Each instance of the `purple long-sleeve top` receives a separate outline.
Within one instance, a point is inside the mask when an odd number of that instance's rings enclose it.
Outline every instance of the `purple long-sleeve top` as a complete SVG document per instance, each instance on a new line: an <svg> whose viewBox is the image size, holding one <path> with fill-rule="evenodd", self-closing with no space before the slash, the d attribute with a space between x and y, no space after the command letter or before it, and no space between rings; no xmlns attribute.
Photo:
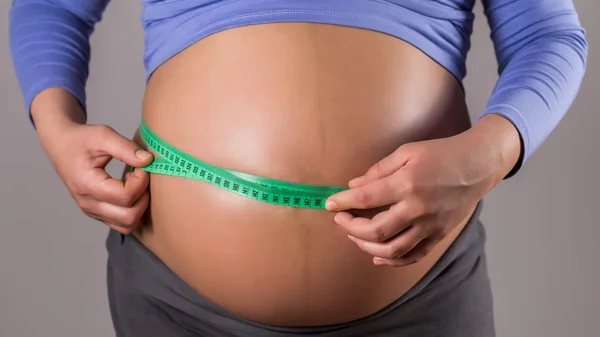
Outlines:
<svg viewBox="0 0 600 337"><path fill-rule="evenodd" d="M201 38L224 29L252 24L291 21L317 22L364 28L389 34L416 46L449 71L461 82L466 75L466 59L469 49L474 17L473 10L475 0L182 0L143 0L141 19L144 29L145 48L144 61L148 76L167 59ZM485 110L480 113L480 117L493 113L502 115L514 124L522 138L523 152L516 170L538 148L560 121L570 107L579 89L585 70L588 48L585 36L572 0L482 0L497 58L499 78ZM13 0L10 16L10 46L15 70L24 98L27 113L34 96L48 87L61 87L72 93L85 109L86 101L85 87L90 57L90 36L110 0Z"/></svg>

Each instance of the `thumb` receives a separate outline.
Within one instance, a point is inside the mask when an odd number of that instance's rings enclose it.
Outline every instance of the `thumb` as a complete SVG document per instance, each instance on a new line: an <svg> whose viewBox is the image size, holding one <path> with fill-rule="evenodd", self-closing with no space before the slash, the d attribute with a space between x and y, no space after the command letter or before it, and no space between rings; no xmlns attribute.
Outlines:
<svg viewBox="0 0 600 337"><path fill-rule="evenodd" d="M361 186L369 182L389 176L397 171L408 162L408 156L405 152L403 147L399 147L393 153L382 159L370 167L365 174L349 181L349 187L353 188Z"/></svg>
<svg viewBox="0 0 600 337"><path fill-rule="evenodd" d="M150 152L146 151L133 141L126 138L119 134L114 130L103 135L99 150L119 160L132 167L143 167L148 165L153 161L153 156Z"/></svg>

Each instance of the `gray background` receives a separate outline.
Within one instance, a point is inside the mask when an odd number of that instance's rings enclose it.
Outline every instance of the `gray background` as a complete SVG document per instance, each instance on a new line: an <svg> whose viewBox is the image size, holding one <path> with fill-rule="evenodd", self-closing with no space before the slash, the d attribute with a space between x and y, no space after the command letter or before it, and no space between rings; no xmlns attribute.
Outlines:
<svg viewBox="0 0 600 337"><path fill-rule="evenodd" d="M600 103L597 88L600 78L595 46L600 45L600 27L596 17L600 12L600 2L593 0L575 0L581 19L588 32L590 47L588 71L578 98L569 113L555 131L516 177L501 184L487 198L482 216L488 230L488 250L495 302L498 337L598 337L600 268L600 223L596 213L600 207L599 150ZM85 217L72 200L46 158L25 115L22 100L12 68L7 41L7 16L11 1L0 1L0 8L0 120L0 337L113 337L105 289L105 252L103 244L107 229L103 225ZM113 1L93 36L91 74L88 87L90 122L108 124L123 134L131 135L138 121L144 86L142 30L139 21L140 1ZM474 118L483 108L496 80L496 63L486 21L478 4L473 44L468 61L469 74L465 82L470 110ZM112 162L108 170L117 176L122 165Z"/></svg>

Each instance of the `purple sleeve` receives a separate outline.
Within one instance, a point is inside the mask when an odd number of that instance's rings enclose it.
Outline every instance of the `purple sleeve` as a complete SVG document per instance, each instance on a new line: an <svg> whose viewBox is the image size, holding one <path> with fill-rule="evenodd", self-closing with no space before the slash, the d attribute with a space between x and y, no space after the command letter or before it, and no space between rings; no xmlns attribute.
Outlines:
<svg viewBox="0 0 600 337"><path fill-rule="evenodd" d="M508 118L517 128L521 136L523 148L521 158L509 176L514 175L535 150L541 145L567 112L576 96L585 72L588 48L584 30L581 26L572 0L548 0L542 1L518 0L483 0L484 8L491 30L491 34L499 66L498 71L500 75L486 109L482 112L481 117L487 114L496 113Z"/></svg>
<svg viewBox="0 0 600 337"><path fill-rule="evenodd" d="M26 109L30 113L30 106L33 99L39 92L50 87L60 87L69 91L79 102L85 110L86 105L85 85L88 75L88 69L90 57L90 44L89 39L109 0L13 0L12 7L9 14L9 31L10 49L16 75L25 100Z"/></svg>

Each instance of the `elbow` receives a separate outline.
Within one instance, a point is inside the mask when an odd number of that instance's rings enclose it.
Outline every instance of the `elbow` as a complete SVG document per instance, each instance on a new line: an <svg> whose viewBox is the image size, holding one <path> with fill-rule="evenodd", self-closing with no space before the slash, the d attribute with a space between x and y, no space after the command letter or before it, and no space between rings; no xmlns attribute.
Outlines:
<svg viewBox="0 0 600 337"><path fill-rule="evenodd" d="M572 38L575 42L575 47L578 51L578 53L580 56L583 68L586 69L589 49L588 42L585 31L583 28L580 30L580 34L578 34Z"/></svg>
<svg viewBox="0 0 600 337"><path fill-rule="evenodd" d="M499 63L498 74L502 74L506 67L511 63L517 59L528 62L534 62L539 61L539 58L551 59L561 64L565 63L569 64L570 72L583 74L586 68L588 59L589 47L585 29L579 26L554 30L550 32L541 30L536 34L532 34L528 39L520 41L517 47L510 52L506 51L499 54Z"/></svg>
<svg viewBox="0 0 600 337"><path fill-rule="evenodd" d="M563 28L558 28L546 36L542 36L541 41L549 46L556 45L560 45L576 54L578 57L580 68L582 70L586 69L589 49L586 31L581 25L577 19L566 25L556 25L559 27L563 26Z"/></svg>
<svg viewBox="0 0 600 337"><path fill-rule="evenodd" d="M93 29L94 25L101 20L103 12L110 0L93 0L89 1L69 0L13 0L11 8L9 12L9 17L12 21L15 17L20 17L24 13L47 13L59 15L66 15L75 18L88 28Z"/></svg>
<svg viewBox="0 0 600 337"><path fill-rule="evenodd" d="M67 8L63 2L59 1L58 2L51 0L13 0L9 14L11 17L16 12L28 11L45 10L51 9L56 10L67 10Z"/></svg>
<svg viewBox="0 0 600 337"><path fill-rule="evenodd" d="M570 65L572 77L571 81L575 89L573 95L578 91L586 72L588 59L589 47L585 29L581 27L577 29L563 32L556 38L552 41L562 47L557 48L559 53L563 48L567 50L562 53L563 57L566 57Z"/></svg>
<svg viewBox="0 0 600 337"><path fill-rule="evenodd" d="M541 40L550 46L553 45L559 45L570 50L577 55L580 67L580 69L585 70L587 65L589 47L585 29L579 25L572 27L556 31Z"/></svg>
<svg viewBox="0 0 600 337"><path fill-rule="evenodd" d="M546 6L540 5L532 5L519 15L515 16L510 24L504 21L498 22L492 28L492 36L494 40L500 73L513 59L518 58L522 60L519 56L541 53L551 58L551 54L560 57L566 57L575 72L586 68L588 53L588 42L585 29L581 24L578 14L574 7L565 4L564 0L555 0Z"/></svg>

